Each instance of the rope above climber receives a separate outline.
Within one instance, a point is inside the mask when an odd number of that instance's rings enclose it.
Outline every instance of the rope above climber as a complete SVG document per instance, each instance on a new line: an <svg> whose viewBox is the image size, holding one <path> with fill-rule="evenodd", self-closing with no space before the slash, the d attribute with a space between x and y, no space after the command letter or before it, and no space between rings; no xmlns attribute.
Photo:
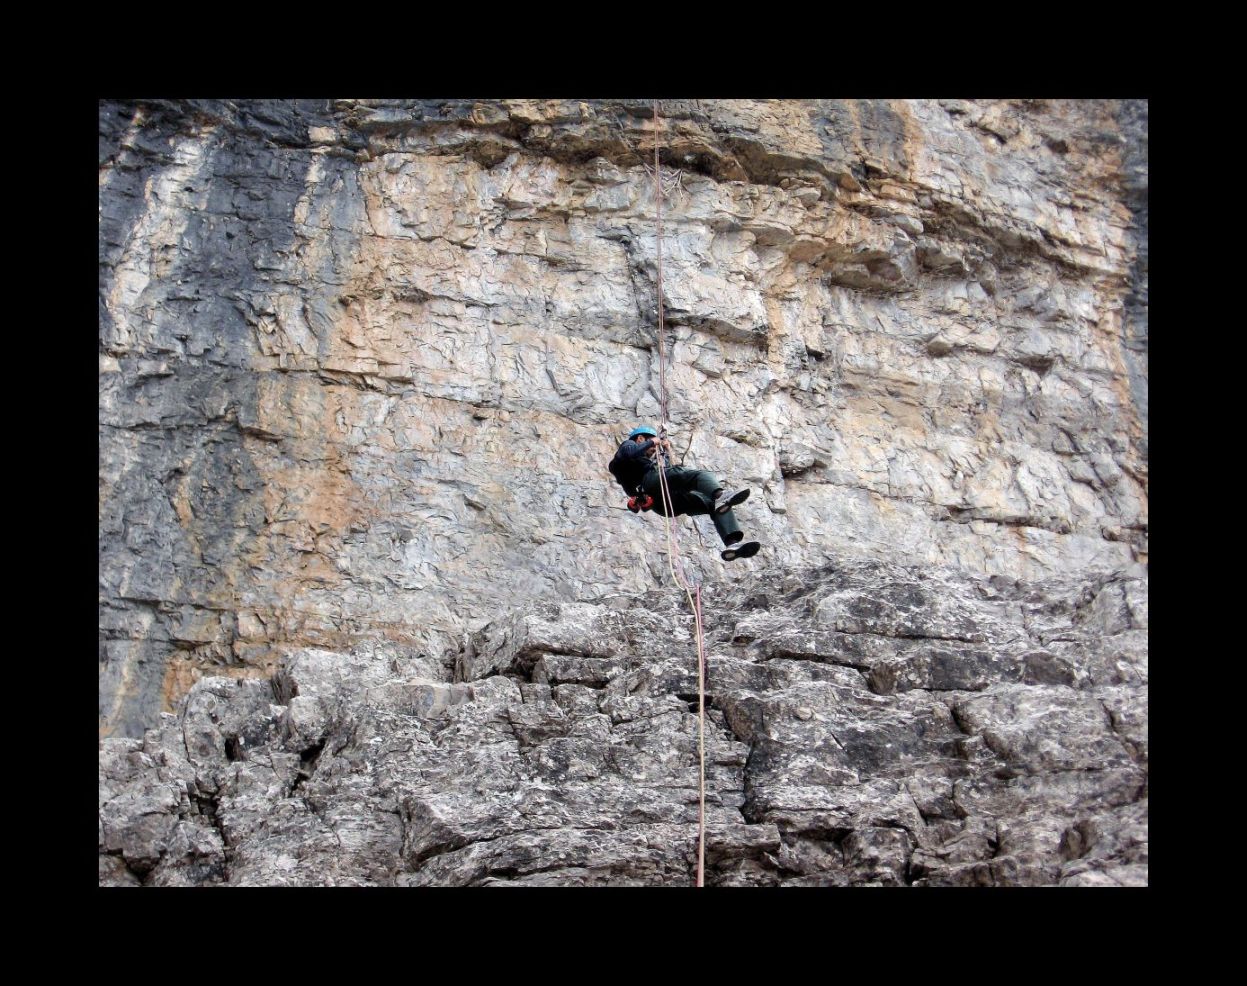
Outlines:
<svg viewBox="0 0 1247 986"><path fill-rule="evenodd" d="M709 514L725 547L720 556L726 561L751 557L762 547L758 541L746 541L732 508L744 502L750 494L748 487L729 492L711 472L671 464L671 443L649 426L641 426L634 429L619 447L608 468L629 498L628 508L636 513L652 510L666 517Z"/></svg>

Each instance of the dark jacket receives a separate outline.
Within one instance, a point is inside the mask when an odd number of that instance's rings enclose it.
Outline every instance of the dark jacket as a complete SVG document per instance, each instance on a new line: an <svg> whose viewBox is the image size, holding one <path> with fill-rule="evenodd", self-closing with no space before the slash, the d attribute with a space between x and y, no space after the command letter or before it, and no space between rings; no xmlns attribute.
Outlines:
<svg viewBox="0 0 1247 986"><path fill-rule="evenodd" d="M646 454L656 444L652 438L642 442L627 440L619 448L609 465L609 470L627 494L634 495L641 492L640 484L647 473L656 468L656 460Z"/></svg>

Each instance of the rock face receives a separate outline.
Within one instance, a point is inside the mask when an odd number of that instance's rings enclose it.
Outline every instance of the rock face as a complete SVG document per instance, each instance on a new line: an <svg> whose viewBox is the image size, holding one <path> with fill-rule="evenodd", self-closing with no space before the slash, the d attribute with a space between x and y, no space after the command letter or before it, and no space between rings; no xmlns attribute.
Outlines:
<svg viewBox="0 0 1247 986"><path fill-rule="evenodd" d="M100 103L100 707L101 882L686 882L696 817L689 620L669 576L656 518L630 515L604 467L623 432L658 413L655 130L649 101L104 101ZM705 583L714 642L709 868L714 882L1146 882L1147 103L1134 101L670 101L662 102L663 278L672 437L685 462L754 488L740 520L767 547L754 561L721 564L708 523L685 542L691 576Z"/></svg>
<svg viewBox="0 0 1247 986"><path fill-rule="evenodd" d="M691 617L657 593L642 610L621 596L596 604L548 603L496 620L464 642L451 682L428 678L402 652L305 650L288 657L272 683L209 677L193 686L182 711L138 739L108 739L101 754L100 835L101 883L411 885L686 885L695 879L698 800L696 671L689 661ZM802 573L762 572L755 583L717 598L708 624L707 885L1144 885L1147 880L1147 594L1144 580L1117 577L1025 583L937 569L855 562Z"/></svg>

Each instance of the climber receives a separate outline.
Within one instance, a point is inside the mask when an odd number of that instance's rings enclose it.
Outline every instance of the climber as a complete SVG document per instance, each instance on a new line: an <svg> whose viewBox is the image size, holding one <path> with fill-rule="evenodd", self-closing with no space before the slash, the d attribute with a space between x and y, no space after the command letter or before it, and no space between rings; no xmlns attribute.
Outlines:
<svg viewBox="0 0 1247 986"><path fill-rule="evenodd" d="M609 470L629 497L628 508L635 513L652 509L664 516L695 515L709 514L725 546L720 556L726 561L751 557L760 550L760 543L756 541L743 542L744 535L731 508L745 501L751 493L746 487L729 494L712 473L669 464L671 443L649 426L640 426L633 429L617 451L609 466ZM666 483L671 499L669 512L663 501L662 483L658 469L661 465L665 470Z"/></svg>

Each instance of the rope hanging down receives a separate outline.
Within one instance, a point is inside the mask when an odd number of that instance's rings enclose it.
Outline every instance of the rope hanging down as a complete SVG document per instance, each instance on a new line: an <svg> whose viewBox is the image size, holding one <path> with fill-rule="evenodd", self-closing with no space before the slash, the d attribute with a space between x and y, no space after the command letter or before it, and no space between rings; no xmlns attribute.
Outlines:
<svg viewBox="0 0 1247 986"><path fill-rule="evenodd" d="M664 521L668 546L668 563L673 579L685 592L694 616L698 659L698 682L699 821L697 887L704 886L705 828L705 659L700 583L691 585L685 574L683 560L679 552L678 526L671 523L672 503L665 473L663 451L660 447L656 453L660 458L658 471L664 507ZM657 306L660 384L660 437L666 439L668 422L664 310L662 241L663 237L661 164L659 160L660 124L658 104L654 102L654 174L657 217Z"/></svg>

